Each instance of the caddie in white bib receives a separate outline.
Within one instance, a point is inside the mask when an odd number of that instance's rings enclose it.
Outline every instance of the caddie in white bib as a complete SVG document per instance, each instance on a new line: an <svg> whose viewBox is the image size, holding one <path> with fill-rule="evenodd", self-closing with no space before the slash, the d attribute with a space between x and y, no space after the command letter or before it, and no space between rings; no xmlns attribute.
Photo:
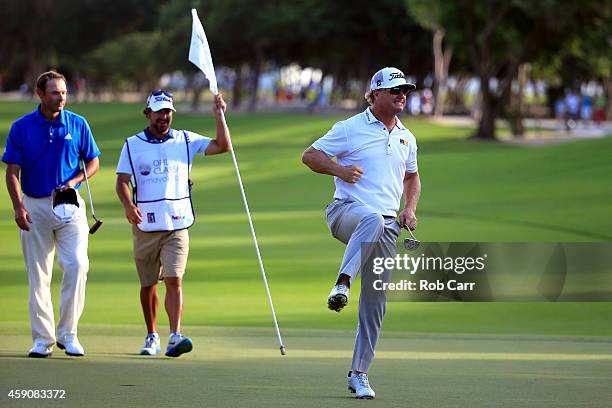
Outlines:
<svg viewBox="0 0 612 408"><path fill-rule="evenodd" d="M133 177L133 200L142 213L142 222L136 226L144 232L165 231L172 231L188 228L194 223L195 219L192 203L189 176L190 165L189 146L189 139L184 132L173 131L173 136L162 143L156 143L149 141L143 132L128 138L126 144Z"/></svg>

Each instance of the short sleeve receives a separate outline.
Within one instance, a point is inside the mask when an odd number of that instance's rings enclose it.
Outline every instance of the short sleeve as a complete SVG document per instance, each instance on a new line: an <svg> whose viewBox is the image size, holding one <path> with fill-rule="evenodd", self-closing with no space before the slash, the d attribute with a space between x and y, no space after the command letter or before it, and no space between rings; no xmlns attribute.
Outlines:
<svg viewBox="0 0 612 408"><path fill-rule="evenodd" d="M117 174L122 173L129 174L133 174L131 165L127 149L127 142L125 142L123 146L120 154L119 161L117 166L116 171Z"/></svg>
<svg viewBox="0 0 612 408"><path fill-rule="evenodd" d="M204 155L209 144L210 144L211 140L210 138L203 136L194 132L184 131L186 136L189 140L189 144L190 160L193 160L196 154L200 153Z"/></svg>
<svg viewBox="0 0 612 408"><path fill-rule="evenodd" d="M315 149L323 152L330 157L334 157L342 156L347 150L348 141L345 126L342 122L337 122L324 136L315 141L311 146Z"/></svg>
<svg viewBox="0 0 612 408"><path fill-rule="evenodd" d="M17 165L22 166L23 160L22 142L21 133L18 125L15 123L11 126L2 158L3 162Z"/></svg>
<svg viewBox="0 0 612 408"><path fill-rule="evenodd" d="M416 139L411 134L410 151L407 161L406 162L406 172L411 173L415 173L418 171L417 156L417 152L418 148L417 146Z"/></svg>
<svg viewBox="0 0 612 408"><path fill-rule="evenodd" d="M80 153L81 157L87 162L99 156L101 153L94 139L92 132L88 123L84 118L83 123L81 139L82 143Z"/></svg>

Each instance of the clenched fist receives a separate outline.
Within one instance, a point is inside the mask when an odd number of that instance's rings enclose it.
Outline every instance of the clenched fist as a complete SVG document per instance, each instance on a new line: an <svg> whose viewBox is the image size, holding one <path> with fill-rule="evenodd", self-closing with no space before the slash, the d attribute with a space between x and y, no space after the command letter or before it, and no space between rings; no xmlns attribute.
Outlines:
<svg viewBox="0 0 612 408"><path fill-rule="evenodd" d="M355 165L351 165L347 166L343 166L340 175L337 176L347 183L355 184L359 180L364 172L361 168Z"/></svg>

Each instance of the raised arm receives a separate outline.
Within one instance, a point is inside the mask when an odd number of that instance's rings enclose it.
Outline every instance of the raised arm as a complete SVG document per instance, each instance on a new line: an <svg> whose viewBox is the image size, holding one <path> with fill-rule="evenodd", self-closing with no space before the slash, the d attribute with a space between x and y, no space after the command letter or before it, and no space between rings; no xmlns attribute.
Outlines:
<svg viewBox="0 0 612 408"><path fill-rule="evenodd" d="M208 155L213 155L223 153L229 151L229 131L222 118L222 112L226 112L227 106L221 95L217 95L214 100L213 111L216 122L216 138L210 142L206 149L205 154Z"/></svg>

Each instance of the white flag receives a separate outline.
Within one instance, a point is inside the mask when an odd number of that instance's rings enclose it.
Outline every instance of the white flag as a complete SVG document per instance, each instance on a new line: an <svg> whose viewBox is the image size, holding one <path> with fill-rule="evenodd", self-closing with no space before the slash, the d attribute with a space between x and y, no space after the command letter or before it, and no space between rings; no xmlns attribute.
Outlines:
<svg viewBox="0 0 612 408"><path fill-rule="evenodd" d="M192 14L193 20L191 41L188 59L201 70L209 81L209 88L214 95L218 95L218 91L217 82L210 50L206 35L205 34L204 29L195 9L192 9Z"/></svg>

